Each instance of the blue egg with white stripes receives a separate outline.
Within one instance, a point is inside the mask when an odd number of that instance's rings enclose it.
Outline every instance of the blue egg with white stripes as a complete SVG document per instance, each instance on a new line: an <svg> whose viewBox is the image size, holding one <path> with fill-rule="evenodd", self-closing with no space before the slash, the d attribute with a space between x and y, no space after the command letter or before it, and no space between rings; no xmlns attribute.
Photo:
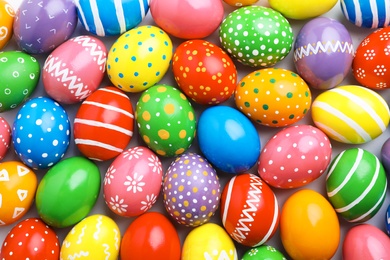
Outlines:
<svg viewBox="0 0 390 260"><path fill-rule="evenodd" d="M117 36L139 25L147 14L149 10L149 0L79 0L75 0L78 16L80 21L86 30L96 35L104 37L105 36Z"/></svg>
<svg viewBox="0 0 390 260"><path fill-rule="evenodd" d="M341 0L340 3L342 12L347 20L359 27L372 28L382 28L386 27L390 25L390 0Z"/></svg>
<svg viewBox="0 0 390 260"><path fill-rule="evenodd" d="M389 205L386 212L385 223L387 233L390 237L390 203Z"/></svg>

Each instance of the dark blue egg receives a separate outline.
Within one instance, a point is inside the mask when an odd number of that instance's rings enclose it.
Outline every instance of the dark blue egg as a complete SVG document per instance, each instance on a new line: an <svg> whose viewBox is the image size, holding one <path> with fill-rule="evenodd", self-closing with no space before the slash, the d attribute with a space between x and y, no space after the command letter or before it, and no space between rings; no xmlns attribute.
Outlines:
<svg viewBox="0 0 390 260"><path fill-rule="evenodd" d="M390 203L389 205L386 212L385 221L386 230L388 235L390 236Z"/></svg>

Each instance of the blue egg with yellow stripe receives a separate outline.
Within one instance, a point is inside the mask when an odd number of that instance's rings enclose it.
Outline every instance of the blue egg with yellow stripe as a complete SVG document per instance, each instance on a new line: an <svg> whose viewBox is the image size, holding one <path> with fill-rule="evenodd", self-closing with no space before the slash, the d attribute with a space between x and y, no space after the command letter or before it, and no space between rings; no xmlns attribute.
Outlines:
<svg viewBox="0 0 390 260"><path fill-rule="evenodd" d="M374 28L381 28L386 27L390 25L390 1L386 0L341 0L340 2L342 11L346 19L352 23L359 27Z"/></svg>

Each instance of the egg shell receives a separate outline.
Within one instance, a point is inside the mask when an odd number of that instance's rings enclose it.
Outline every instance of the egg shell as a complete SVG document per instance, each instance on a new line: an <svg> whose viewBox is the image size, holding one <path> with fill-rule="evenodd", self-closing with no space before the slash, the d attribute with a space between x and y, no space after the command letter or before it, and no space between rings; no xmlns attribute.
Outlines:
<svg viewBox="0 0 390 260"><path fill-rule="evenodd" d="M19 48L25 52L31 54L42 54L51 52L62 43L70 38L77 25L77 16L76 7L72 0L26 0L20 2L20 5L16 12L15 18L13 26L14 37Z"/></svg>
<svg viewBox="0 0 390 260"><path fill-rule="evenodd" d="M380 136L386 129L389 123L390 114L388 105L382 96L372 90L361 86L353 85L345 85L324 91L316 97L312 104L312 118L316 127L320 129L332 139L342 143L355 144L361 144L366 143Z"/></svg>
<svg viewBox="0 0 390 260"><path fill-rule="evenodd" d="M324 173L330 163L332 154L332 148L329 138L319 129L310 125L297 125L287 127L274 135L265 145L260 155L258 162L258 173L261 178L270 185L277 188L295 188L304 186L314 181Z"/></svg>
<svg viewBox="0 0 390 260"><path fill-rule="evenodd" d="M369 0L340 0L340 6L343 14L348 21L355 25L359 27L368 28L381 28L386 27L390 25L390 13L389 4L387 0L377 0L373 1Z"/></svg>
<svg viewBox="0 0 390 260"><path fill-rule="evenodd" d="M338 218L331 204L321 194L316 191L307 189L302 189L289 196L282 207L280 222L280 235L283 246L291 259L332 259L339 245L340 239L340 226Z"/></svg>
<svg viewBox="0 0 390 260"><path fill-rule="evenodd" d="M0 52L0 92L3 93L0 97L0 112L4 112L15 108L24 102L34 91L38 83L41 69L38 61L33 57L28 54L18 51L8 51L4 52Z"/></svg>
<svg viewBox="0 0 390 260"><path fill-rule="evenodd" d="M33 203L38 183L37 177L33 171L22 163L18 161L9 161L0 163L0 203L1 207L0 216L0 227L14 223L23 217L29 210Z"/></svg>
<svg viewBox="0 0 390 260"><path fill-rule="evenodd" d="M385 170L387 175L390 176L390 138L388 138L383 144L380 151L380 160Z"/></svg>
<svg viewBox="0 0 390 260"><path fill-rule="evenodd" d="M142 0L138 1L134 0L110 1L99 1L79 0L74 1L77 8L77 13L81 23L87 31L101 37L108 36L117 36L139 25L147 14L149 10L149 0Z"/></svg>
<svg viewBox="0 0 390 260"><path fill-rule="evenodd" d="M209 221L218 209L221 195L221 186L216 171L208 161L200 155L193 153L184 153L171 162L166 172L163 182L163 200L165 208L172 218L178 223L187 226L193 227L201 225Z"/></svg>
<svg viewBox="0 0 390 260"><path fill-rule="evenodd" d="M226 4L236 7L247 6L252 5L258 2L260 0L223 0Z"/></svg>
<svg viewBox="0 0 390 260"><path fill-rule="evenodd" d="M186 237L183 244L182 250L182 254L181 259L184 260L213 259L238 260L237 252L233 241L223 228L217 224L209 222L195 228L190 231Z"/></svg>
<svg viewBox="0 0 390 260"><path fill-rule="evenodd" d="M179 260L181 253L180 238L174 226L164 214L157 212L146 212L130 223L125 232L121 241L120 254L122 260L139 259L162 259Z"/></svg>
<svg viewBox="0 0 390 260"><path fill-rule="evenodd" d="M135 116L138 127L139 133L143 140L150 148L160 156L171 157L179 155L185 152L191 145L195 137L196 125L196 120L194 108L184 94L178 89L168 85L162 85L158 84L144 91L140 97L136 105L136 111Z"/></svg>
<svg viewBox="0 0 390 260"><path fill-rule="evenodd" d="M329 89L335 87L341 83L350 71L354 55L354 48L352 39L346 27L341 23L334 19L326 17L319 17L311 20L304 25L300 30L297 36L294 46L294 56L293 61L299 75L308 83L310 87L317 89Z"/></svg>
<svg viewBox="0 0 390 260"><path fill-rule="evenodd" d="M385 199L387 188L387 180L385 170L377 157L369 151L359 148L350 148L339 153L332 161L329 167L326 180L326 185L327 197L337 213L341 215L346 221L360 223L371 219L380 209Z"/></svg>
<svg viewBox="0 0 390 260"><path fill-rule="evenodd" d="M13 26L15 14L15 10L14 9L7 1L3 0L1 0L0 3L0 36L0 50L7 45L13 34Z"/></svg>
<svg viewBox="0 0 390 260"><path fill-rule="evenodd" d="M91 161L83 157L75 156L64 159L49 169L43 177L38 186L35 199L36 208L39 215L45 223L53 227L59 228L68 227L75 224L87 216L95 204L100 191L100 175L99 168Z"/></svg>
<svg viewBox="0 0 390 260"><path fill-rule="evenodd" d="M389 206L388 205L385 218L385 222L386 230L387 233L390 237L390 203Z"/></svg>
<svg viewBox="0 0 390 260"><path fill-rule="evenodd" d="M90 36L77 36L63 43L59 46L47 57L43 66L42 81L45 89L49 96L61 103L68 104L72 104L80 102L92 94L99 86L105 74L106 59L107 53L105 45L100 39Z"/></svg>
<svg viewBox="0 0 390 260"><path fill-rule="evenodd" d="M81 153L90 159L99 161L103 161L111 159L119 155L127 146L131 140L133 135L134 121L134 115L131 101L128 96L116 87L109 86L100 88L83 101L76 114L73 127L74 141Z"/></svg>
<svg viewBox="0 0 390 260"><path fill-rule="evenodd" d="M312 96L309 87L303 79L297 74L289 70L277 68L267 68L251 72L243 77L237 85L234 95L235 104L238 109L253 121L261 125L273 127L281 127L293 124L304 118L311 106Z"/></svg>
<svg viewBox="0 0 390 260"><path fill-rule="evenodd" d="M12 129L12 142L16 153L22 161L28 166L34 169L44 169L52 166L58 162L65 154L68 148L70 140L70 124L67 113L62 106L50 98L38 96L25 102L18 112L15 118Z"/></svg>
<svg viewBox="0 0 390 260"><path fill-rule="evenodd" d="M104 181L103 191L105 202L111 211L120 216L127 217L138 216L150 209L155 203L160 193L162 182L162 165L159 157L146 147L140 146L136 146L123 151L111 164L105 174Z"/></svg>
<svg viewBox="0 0 390 260"><path fill-rule="evenodd" d="M120 243L121 243L121 234L118 226L113 219L107 216L99 214L94 214L83 219L72 228L66 236L62 243L59 260L72 259L76 258L79 259L99 259L114 260L118 259Z"/></svg>
<svg viewBox="0 0 390 260"><path fill-rule="evenodd" d="M28 218L19 222L12 228L4 239L0 253L0 258L6 260L35 259L59 260L60 248L59 240L54 230L47 225L39 218Z"/></svg>
<svg viewBox="0 0 390 260"><path fill-rule="evenodd" d="M143 25L130 30L120 36L113 44L109 51L107 61L107 74L112 83L117 87L126 92L141 92L149 88L159 82L164 76L169 68L173 53L173 46L169 35L158 27L149 25Z"/></svg>
<svg viewBox="0 0 390 260"><path fill-rule="evenodd" d="M10 126L6 120L6 119L0 116L0 161L4 158L8 151L10 146L11 140L11 130Z"/></svg>
<svg viewBox="0 0 390 260"><path fill-rule="evenodd" d="M247 250L242 257L242 260L287 260L281 252L274 247L269 245L260 245L262 246L255 247Z"/></svg>
<svg viewBox="0 0 390 260"><path fill-rule="evenodd" d="M279 12L287 18L299 20L303 20L313 18L324 14L331 10L335 6L338 1L336 0L324 0L306 1L292 0L288 1L280 0L269 0L270 7Z"/></svg>

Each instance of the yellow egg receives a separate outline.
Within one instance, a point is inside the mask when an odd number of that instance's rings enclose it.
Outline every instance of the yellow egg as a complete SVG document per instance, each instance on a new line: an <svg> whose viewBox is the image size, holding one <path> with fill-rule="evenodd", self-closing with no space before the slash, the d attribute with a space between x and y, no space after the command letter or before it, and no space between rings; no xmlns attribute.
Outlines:
<svg viewBox="0 0 390 260"><path fill-rule="evenodd" d="M288 18L300 20L312 18L319 16L327 12L334 7L338 0L269 0L269 4L274 10L278 11L286 17Z"/></svg>

